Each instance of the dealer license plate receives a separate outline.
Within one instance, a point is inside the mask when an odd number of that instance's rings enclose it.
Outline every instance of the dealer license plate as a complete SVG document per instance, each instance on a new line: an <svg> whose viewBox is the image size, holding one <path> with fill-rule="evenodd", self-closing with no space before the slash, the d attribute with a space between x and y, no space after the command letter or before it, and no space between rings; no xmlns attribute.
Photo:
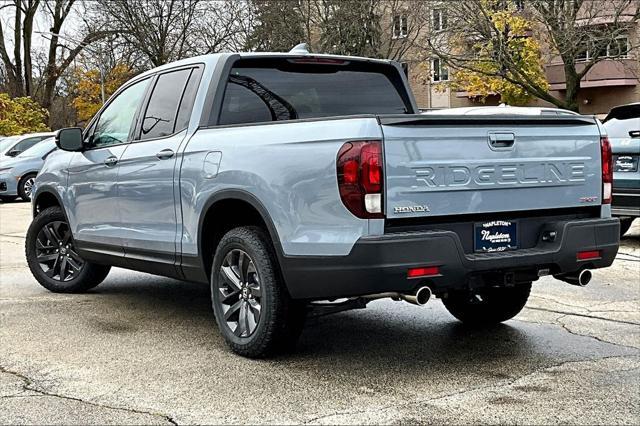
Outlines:
<svg viewBox="0 0 640 426"><path fill-rule="evenodd" d="M475 224L475 242L474 247L476 252L498 252L517 248L517 223L509 221L497 220Z"/></svg>

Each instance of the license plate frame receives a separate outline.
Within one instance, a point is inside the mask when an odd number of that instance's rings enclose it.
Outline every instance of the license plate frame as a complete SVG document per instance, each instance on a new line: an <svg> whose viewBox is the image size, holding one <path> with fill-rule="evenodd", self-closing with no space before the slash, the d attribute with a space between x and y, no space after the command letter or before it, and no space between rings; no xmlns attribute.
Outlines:
<svg viewBox="0 0 640 426"><path fill-rule="evenodd" d="M518 249L518 222L505 220L493 220L491 221L482 222L474 224L474 251L482 253L500 252Z"/></svg>
<svg viewBox="0 0 640 426"><path fill-rule="evenodd" d="M639 163L640 156L634 155L626 155L618 154L613 157L614 168L614 172L625 173L632 173L638 171Z"/></svg>

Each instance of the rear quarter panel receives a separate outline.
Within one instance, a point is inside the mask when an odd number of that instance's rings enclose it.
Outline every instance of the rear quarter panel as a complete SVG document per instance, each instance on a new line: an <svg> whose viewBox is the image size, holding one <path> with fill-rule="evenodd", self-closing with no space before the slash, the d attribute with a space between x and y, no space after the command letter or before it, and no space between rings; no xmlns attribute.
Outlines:
<svg viewBox="0 0 640 426"><path fill-rule="evenodd" d="M180 177L180 187L183 221L181 240L183 255L194 255L198 253L198 226L208 201L218 192L230 189L244 191L250 194L262 204L274 226L285 255L347 255L356 240L368 232L369 221L356 218L342 204L337 186L336 154L346 140L381 139L381 130L374 117L311 121L295 121L243 126L225 126L199 130L189 141L184 153Z"/></svg>

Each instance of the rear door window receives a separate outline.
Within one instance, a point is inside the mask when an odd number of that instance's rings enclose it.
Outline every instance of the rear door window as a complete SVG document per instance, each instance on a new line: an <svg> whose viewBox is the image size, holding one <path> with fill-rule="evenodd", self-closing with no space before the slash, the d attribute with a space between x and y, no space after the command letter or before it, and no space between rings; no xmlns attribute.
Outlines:
<svg viewBox="0 0 640 426"><path fill-rule="evenodd" d="M178 111L187 82L192 71L192 68L166 73L159 76L156 82L143 118L140 140L162 137L170 135L174 133L176 129L176 120Z"/></svg>
<svg viewBox="0 0 640 426"><path fill-rule="evenodd" d="M252 123L298 119L365 114L397 114L410 113L412 109L400 73L392 65L354 61L331 60L326 63L308 62L308 60L286 59L249 59L238 61L231 71L228 80L219 121L221 125L229 124Z"/></svg>

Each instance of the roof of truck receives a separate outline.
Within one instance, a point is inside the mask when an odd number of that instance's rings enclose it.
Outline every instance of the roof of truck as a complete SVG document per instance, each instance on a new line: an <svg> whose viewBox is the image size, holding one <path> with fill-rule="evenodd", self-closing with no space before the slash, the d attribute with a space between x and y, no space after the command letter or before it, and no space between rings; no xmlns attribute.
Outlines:
<svg viewBox="0 0 640 426"><path fill-rule="evenodd" d="M241 58L256 58L263 57L286 58L321 58L346 60L354 60L388 64L394 61L386 59L378 59L363 57L338 55L310 53L302 50L294 50L287 52L249 52L221 53L202 55L192 57L165 64L147 71L135 77L136 79L164 70L184 65L197 64L201 63L207 65L215 65L222 58L227 58L231 56L237 55Z"/></svg>

